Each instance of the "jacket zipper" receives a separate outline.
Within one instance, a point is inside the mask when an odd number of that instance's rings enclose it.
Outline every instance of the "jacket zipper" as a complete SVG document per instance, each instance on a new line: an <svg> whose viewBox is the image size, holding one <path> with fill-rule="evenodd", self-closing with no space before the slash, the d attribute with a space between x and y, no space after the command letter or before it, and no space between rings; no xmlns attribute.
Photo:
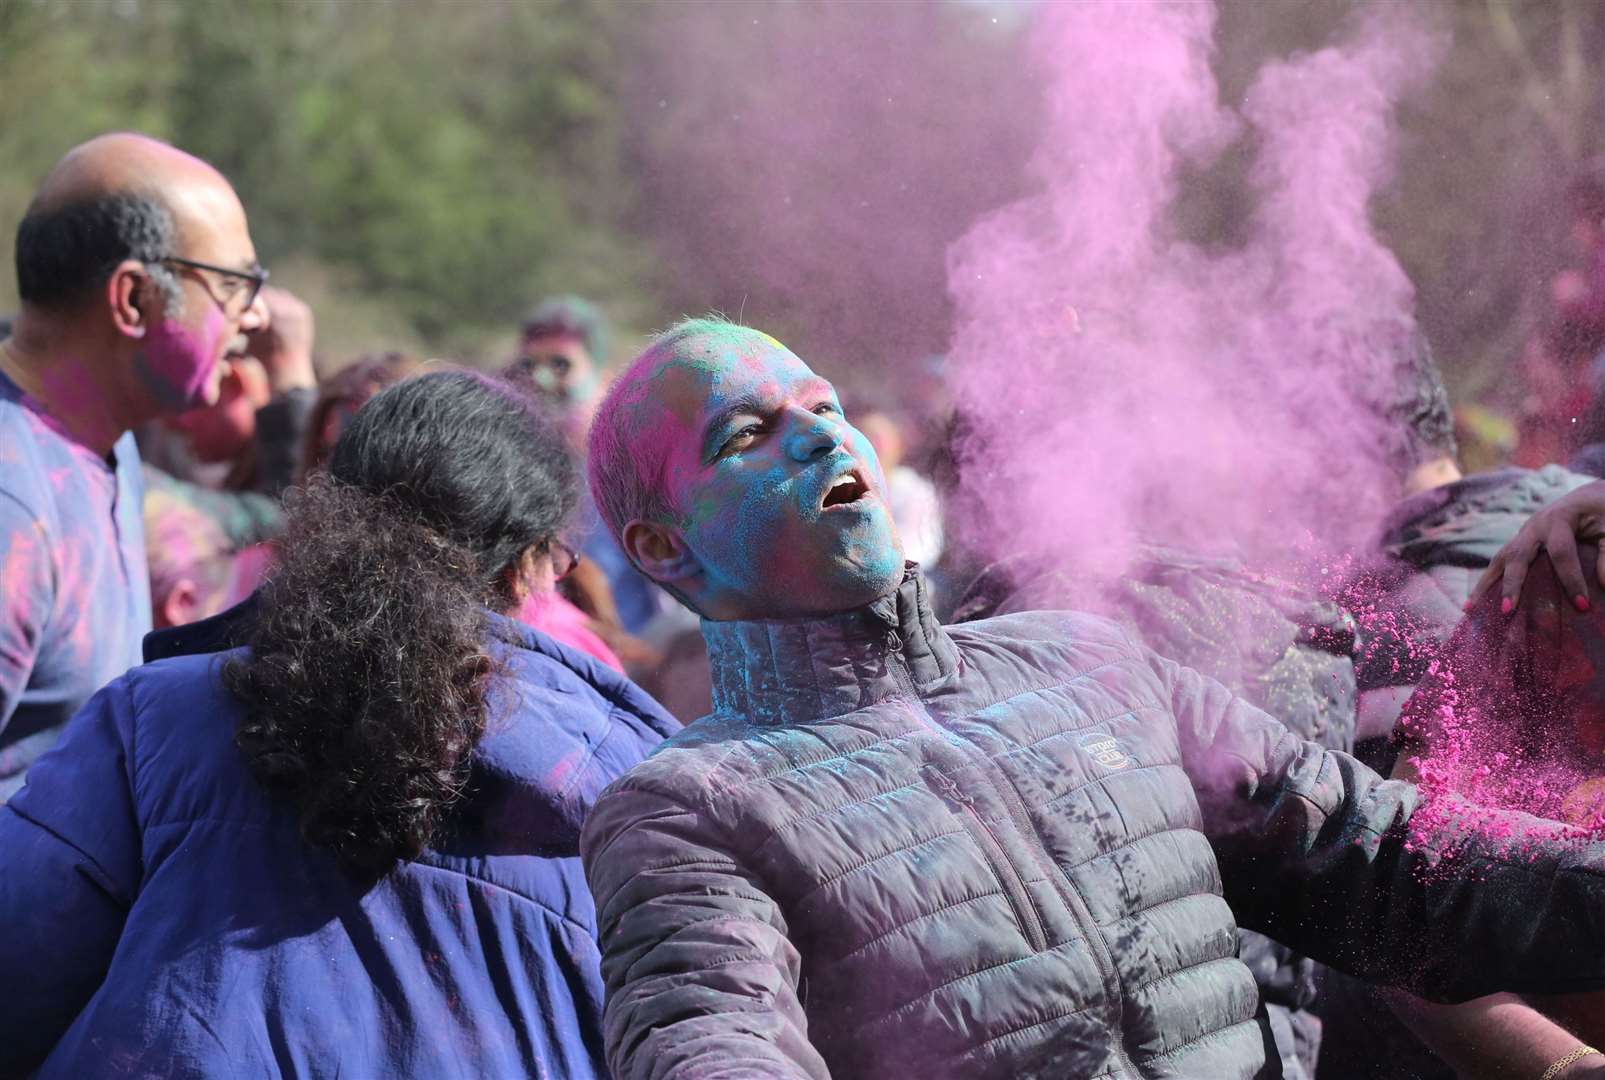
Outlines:
<svg viewBox="0 0 1605 1080"><path fill-rule="evenodd" d="M1014 912L1018 922L1035 952L1040 952L1047 947L1046 931L1026 889L1023 879L1009 859L1000 841L976 808L973 799L950 777L933 766L927 765L923 771L945 800L966 825L981 847Z"/></svg>
<svg viewBox="0 0 1605 1080"><path fill-rule="evenodd" d="M1044 851L1042 854L1051 878L1058 877L1060 884L1059 891L1071 905L1075 918L1088 929L1086 936L1092 952L1110 989L1111 1006L1119 1025L1119 1033L1124 1034L1124 1002L1117 969L1107 943L1088 906L1073 882ZM1028 845L1036 840L1030 823L1028 811L1007 778L991 760L982 755L985 768L998 774L993 781ZM1123 1036L1114 1039L1114 1049L1117 1060L1135 1075L1142 1075L1126 1053Z"/></svg>
<svg viewBox="0 0 1605 1080"><path fill-rule="evenodd" d="M1045 853L1051 876L1058 875L1061 893L1072 907L1104 979L1116 1025L1112 1046L1118 1068L1133 1077L1142 1075L1124 1048L1124 1004L1117 970L1102 933L1079 890ZM1035 926L1039 950L1046 947L1040 918L1024 888L1022 879L1003 855L1001 846L974 808L972 801L946 773L927 765L927 774L969 812L964 821L973 820L983 835L982 847L998 866L1007 866L1007 874L1019 887L1018 897L1010 892L1003 871L997 875L1030 940L1030 928ZM955 735L934 722L925 710L923 699L902 664L900 655L901 637L894 629L887 640L896 659L887 666L908 695L917 718L964 758L972 757ZM995 764L985 759L988 772L999 774L992 779L1019 830L1029 828L1029 816L1012 787ZM1033 843L1034 834L1022 833L1023 843Z"/></svg>

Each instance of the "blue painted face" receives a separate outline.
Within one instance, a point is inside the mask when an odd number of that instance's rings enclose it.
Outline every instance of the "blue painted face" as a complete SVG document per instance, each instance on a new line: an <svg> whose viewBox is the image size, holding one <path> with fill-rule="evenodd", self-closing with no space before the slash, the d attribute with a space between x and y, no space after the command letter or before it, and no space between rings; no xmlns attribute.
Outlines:
<svg viewBox="0 0 1605 1080"><path fill-rule="evenodd" d="M680 532L700 568L692 589L699 607L712 618L782 618L833 613L859 607L895 589L903 575L903 549L886 500L886 482L872 445L844 416L834 389L775 339L750 329L732 327L685 338L658 368L635 430L640 439L656 441L670 503L678 511Z"/></svg>

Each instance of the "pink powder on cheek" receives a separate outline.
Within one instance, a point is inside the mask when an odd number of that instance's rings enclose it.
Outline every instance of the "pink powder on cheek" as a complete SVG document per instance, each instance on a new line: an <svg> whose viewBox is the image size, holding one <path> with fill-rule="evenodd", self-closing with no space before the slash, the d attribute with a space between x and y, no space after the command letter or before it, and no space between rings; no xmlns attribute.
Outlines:
<svg viewBox="0 0 1605 1080"><path fill-rule="evenodd" d="M141 380L164 408L178 410L209 404L215 398L218 367L223 349L232 332L228 322L215 305L209 305L197 330L175 320L163 319L152 327L136 359Z"/></svg>

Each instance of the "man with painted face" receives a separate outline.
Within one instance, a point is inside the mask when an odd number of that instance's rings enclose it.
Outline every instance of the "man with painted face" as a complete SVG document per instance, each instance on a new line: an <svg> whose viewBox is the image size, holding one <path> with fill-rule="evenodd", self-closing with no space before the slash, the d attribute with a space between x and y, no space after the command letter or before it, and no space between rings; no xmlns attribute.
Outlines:
<svg viewBox="0 0 1605 1080"><path fill-rule="evenodd" d="M140 642L152 624L141 513L140 464L130 429L149 420L216 401L221 357L241 334L262 327L268 318L256 295L265 275L257 263L243 208L229 183L213 167L164 143L131 133L99 137L70 151L45 178L18 227L15 254L21 310L0 350L0 802L20 788L28 765L54 743L64 723L95 690L140 660Z"/></svg>
<svg viewBox="0 0 1605 1080"><path fill-rule="evenodd" d="M591 433L590 478L603 514L636 564L701 614L711 657L715 708L609 789L589 815L581 847L601 924L608 1061L617 1077L1249 1077L1277 1075L1252 976L1235 955L1238 922L1352 972L1454 999L1493 990L1605 986L1605 853L1596 848L1512 853L1464 836L1454 859L1438 860L1435 842L1405 842L1417 791L1293 734L1213 681L1144 649L1109 621L1069 612L1028 612L944 628L934 618L918 567L905 565L873 449L842 415L832 388L776 340L750 329L701 319L660 336L610 390Z"/></svg>

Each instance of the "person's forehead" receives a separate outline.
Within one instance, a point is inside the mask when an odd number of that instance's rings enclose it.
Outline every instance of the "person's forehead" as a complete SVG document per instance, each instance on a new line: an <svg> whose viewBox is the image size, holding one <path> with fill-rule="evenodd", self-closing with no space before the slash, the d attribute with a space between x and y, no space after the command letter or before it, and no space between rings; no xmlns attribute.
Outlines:
<svg viewBox="0 0 1605 1080"><path fill-rule="evenodd" d="M525 349L545 353L571 355L588 354L584 339L578 334L565 331L530 330L523 333L522 342Z"/></svg>
<svg viewBox="0 0 1605 1080"><path fill-rule="evenodd" d="M677 344L672 355L660 363L655 380L673 388L678 411L688 419L718 411L728 401L769 391L782 392L800 383L822 382L807 364L776 339L759 331L733 328L693 336Z"/></svg>
<svg viewBox="0 0 1605 1080"><path fill-rule="evenodd" d="M256 258L243 206L231 186L219 177L214 180L199 176L193 183L184 184L172 194L171 204L185 257L246 269Z"/></svg>
<svg viewBox="0 0 1605 1080"><path fill-rule="evenodd" d="M640 375L640 384L634 388L637 403L633 410L635 438L650 440L665 452L671 443L694 449L699 445L706 423L732 402L747 398L782 394L801 384L822 382L801 359L772 337L756 330L736 328L697 334L675 343L668 353Z"/></svg>

